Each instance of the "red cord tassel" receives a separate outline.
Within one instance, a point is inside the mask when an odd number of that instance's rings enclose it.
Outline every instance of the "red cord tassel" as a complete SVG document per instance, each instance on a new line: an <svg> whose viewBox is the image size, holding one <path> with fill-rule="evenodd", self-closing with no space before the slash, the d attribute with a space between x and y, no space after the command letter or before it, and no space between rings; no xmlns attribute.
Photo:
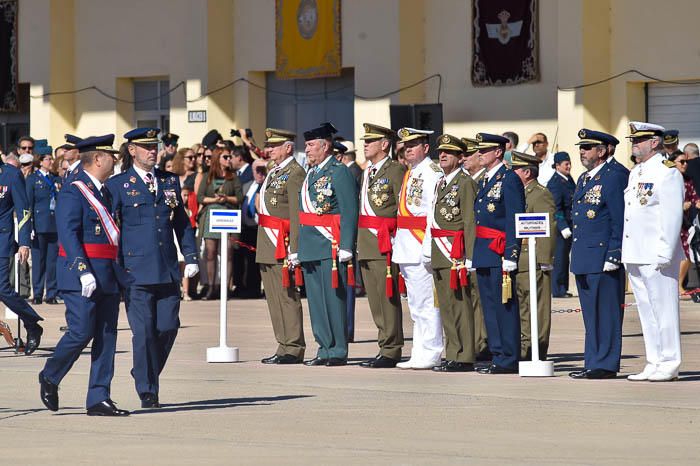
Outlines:
<svg viewBox="0 0 700 466"><path fill-rule="evenodd" d="M332 282L332 286L333 290L338 288L338 275L337 264L335 260L333 261L332 270L332 277L331 275Z"/></svg>
<svg viewBox="0 0 700 466"><path fill-rule="evenodd" d="M347 285L351 287L355 287L356 283L355 279L354 268L352 261L351 260L348 264L347 269L347 274L348 276L347 281Z"/></svg>
<svg viewBox="0 0 700 466"><path fill-rule="evenodd" d="M300 265L299 265L294 268L295 279L295 284L298 288L304 285L304 282L302 270Z"/></svg>
<svg viewBox="0 0 700 466"><path fill-rule="evenodd" d="M450 287L453 291L458 289L458 273L457 269L455 265L454 264L451 268L450 273Z"/></svg>
<svg viewBox="0 0 700 466"><path fill-rule="evenodd" d="M391 271L391 267L387 266L386 278L385 283L385 291L386 295L389 299L393 297L393 283Z"/></svg>
<svg viewBox="0 0 700 466"><path fill-rule="evenodd" d="M282 284L283 288L289 288L290 286L289 270L287 260L285 259L283 263L282 270Z"/></svg>
<svg viewBox="0 0 700 466"><path fill-rule="evenodd" d="M462 266L459 271L460 283L462 287L467 287L469 283L468 280L468 273L467 268L466 266Z"/></svg>
<svg viewBox="0 0 700 466"><path fill-rule="evenodd" d="M407 293L405 280L402 274L400 272L399 274L398 283L399 293L401 294L405 294Z"/></svg>

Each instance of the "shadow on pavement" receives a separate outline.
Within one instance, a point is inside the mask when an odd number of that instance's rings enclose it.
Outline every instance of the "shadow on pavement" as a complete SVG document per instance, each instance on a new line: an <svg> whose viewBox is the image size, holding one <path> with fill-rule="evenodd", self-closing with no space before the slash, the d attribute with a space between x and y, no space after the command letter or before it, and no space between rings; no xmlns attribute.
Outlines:
<svg viewBox="0 0 700 466"><path fill-rule="evenodd" d="M153 409L146 409L133 411L132 414L166 413L184 411L193 411L230 408L241 406L263 406L270 405L276 402L311 397L315 395L280 395L282 396L239 398L226 398L222 399L193 401L181 403L163 404L161 408Z"/></svg>

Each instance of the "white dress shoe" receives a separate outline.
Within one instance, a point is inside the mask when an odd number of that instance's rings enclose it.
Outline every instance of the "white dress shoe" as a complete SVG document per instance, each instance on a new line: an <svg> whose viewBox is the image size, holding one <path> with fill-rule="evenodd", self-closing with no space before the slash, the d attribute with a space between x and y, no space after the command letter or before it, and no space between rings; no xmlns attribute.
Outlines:
<svg viewBox="0 0 700 466"><path fill-rule="evenodd" d="M397 363L396 366L397 368L402 369L413 369L413 361L409 359L409 360L402 362Z"/></svg>
<svg viewBox="0 0 700 466"><path fill-rule="evenodd" d="M660 382L673 381L678 380L678 373L670 373L661 371L657 371L648 377L648 380L654 382Z"/></svg>
<svg viewBox="0 0 700 466"><path fill-rule="evenodd" d="M629 375L627 379L631 381L647 381L651 375L653 375L656 371L656 366L648 364L641 373Z"/></svg>
<svg viewBox="0 0 700 466"><path fill-rule="evenodd" d="M436 366L440 365L440 362L430 362L426 363L420 362L422 363L415 362L417 363L414 363L412 368L414 369L421 370L429 370Z"/></svg>

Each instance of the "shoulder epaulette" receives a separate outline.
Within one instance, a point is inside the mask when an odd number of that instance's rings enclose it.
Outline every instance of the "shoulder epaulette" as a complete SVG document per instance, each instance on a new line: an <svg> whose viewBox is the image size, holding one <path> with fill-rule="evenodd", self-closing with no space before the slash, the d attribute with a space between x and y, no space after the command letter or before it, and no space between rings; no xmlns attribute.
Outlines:
<svg viewBox="0 0 700 466"><path fill-rule="evenodd" d="M666 159L662 162L666 167L671 168L675 168L676 166L675 162Z"/></svg>
<svg viewBox="0 0 700 466"><path fill-rule="evenodd" d="M431 161L430 166L435 172L442 173L442 170L439 165L434 162L432 162Z"/></svg>

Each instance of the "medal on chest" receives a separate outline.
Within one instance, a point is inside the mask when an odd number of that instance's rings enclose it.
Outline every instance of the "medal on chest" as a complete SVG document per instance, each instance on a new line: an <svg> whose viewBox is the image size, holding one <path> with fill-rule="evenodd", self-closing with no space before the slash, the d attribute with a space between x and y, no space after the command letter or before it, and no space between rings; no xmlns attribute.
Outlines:
<svg viewBox="0 0 700 466"><path fill-rule="evenodd" d="M412 204L418 207L421 206L423 193L423 184L424 180L419 176L411 179L407 192L407 202L410 206Z"/></svg>
<svg viewBox="0 0 700 466"><path fill-rule="evenodd" d="M602 185L594 185L585 193L584 198L584 202L590 204L595 205L599 205L600 203L602 192Z"/></svg>
<svg viewBox="0 0 700 466"><path fill-rule="evenodd" d="M641 182L637 184L636 191L636 196L640 205L644 206L649 202L649 198L653 195L653 191L654 183L645 183Z"/></svg>

